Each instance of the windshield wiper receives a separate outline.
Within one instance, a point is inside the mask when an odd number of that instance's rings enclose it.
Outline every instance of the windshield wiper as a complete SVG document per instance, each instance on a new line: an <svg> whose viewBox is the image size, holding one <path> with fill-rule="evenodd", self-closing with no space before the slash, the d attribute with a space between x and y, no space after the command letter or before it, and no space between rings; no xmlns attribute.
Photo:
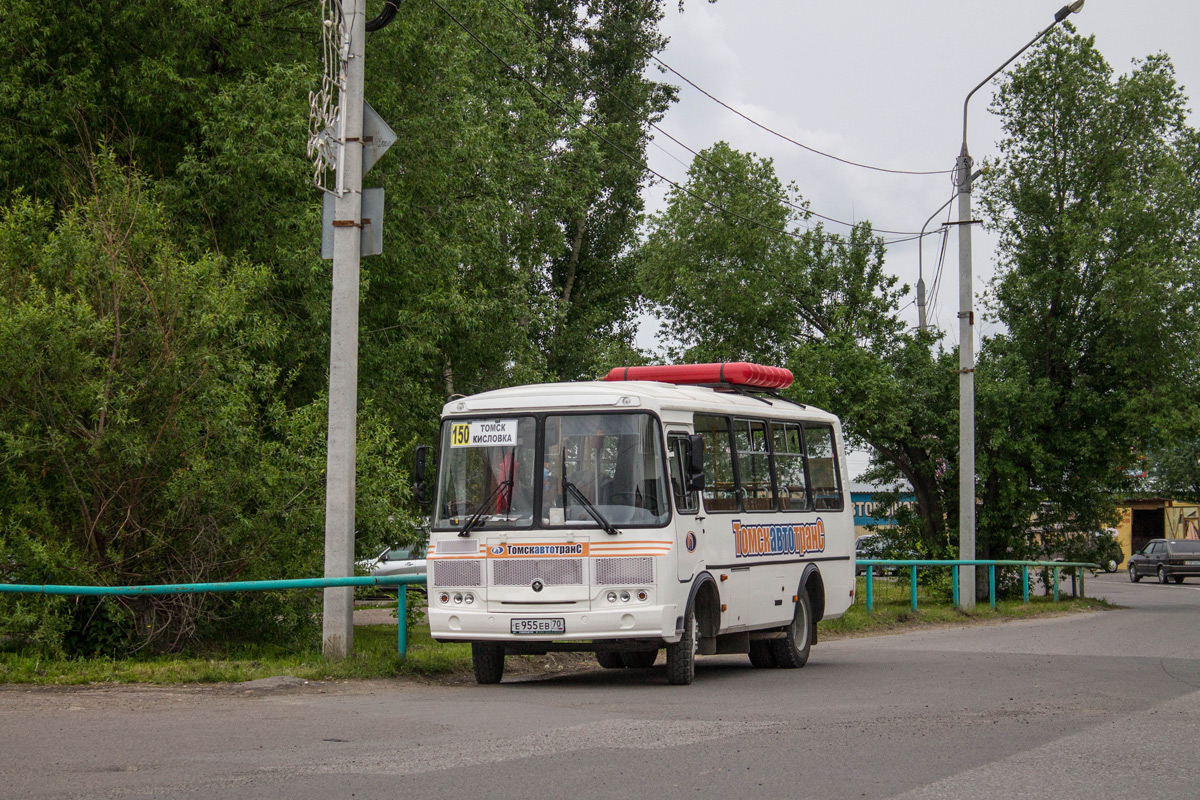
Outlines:
<svg viewBox="0 0 1200 800"><path fill-rule="evenodd" d="M602 529L610 535L618 535L619 531L603 516L589 499L577 488L575 484L563 478L562 485L564 492L564 496L569 493L572 496L583 506L585 510Z"/></svg>
<svg viewBox="0 0 1200 800"><path fill-rule="evenodd" d="M480 523L484 513L502 490L507 487L511 487L513 480L510 478L499 482L497 486L480 505L477 510L464 525L457 535L461 537L467 537L472 529Z"/></svg>

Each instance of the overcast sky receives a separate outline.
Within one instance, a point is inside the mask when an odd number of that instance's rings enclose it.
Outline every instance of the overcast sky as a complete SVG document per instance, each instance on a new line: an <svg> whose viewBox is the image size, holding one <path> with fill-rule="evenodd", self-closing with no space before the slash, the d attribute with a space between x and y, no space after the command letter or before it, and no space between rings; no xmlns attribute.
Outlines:
<svg viewBox="0 0 1200 800"><path fill-rule="evenodd" d="M896 170L951 170L960 147L963 100L972 88L1051 22L1061 3L1053 0L856 0L852 2L797 0L688 0L683 14L670 1L662 31L671 39L661 59L708 92L761 123L807 145L855 161ZM794 181L815 212L849 222L868 220L878 229L916 231L952 193L950 175L892 175L850 166L809 153L746 122L669 73L658 78L680 86L680 101L668 111L659 127L696 151L723 139L736 148L772 158L782 182ZM1127 72L1133 59L1159 52L1169 53L1189 99L1200 84L1200 2L1177 0L1088 0L1082 11L1069 17L1083 35L1095 35L1098 48L1116 72ZM938 296L929 298L930 323L941 326L950 345L957 345L958 277L957 236L951 235ZM994 82L977 92L970 103L968 144L977 164L995 153L1000 131L998 119L989 112ZM648 152L651 168L680 183L693 156L660 134ZM918 264L916 242L889 246L886 266L915 292ZM975 289L977 297L993 274L994 240L977 226L973 237ZM938 260L940 237L925 238L926 285L931 287ZM661 209L664 186L646 191L649 210ZM652 324L638 340L645 347L656 343ZM916 326L915 302L903 313ZM846 227L826 222L827 230L845 233ZM986 321L976 331L989 333ZM935 230L944 213L929 226Z"/></svg>
<svg viewBox="0 0 1200 800"><path fill-rule="evenodd" d="M970 90L1051 22L1062 3L1051 0L857 0L850 2L799 0L689 0L682 14L671 1L661 29L671 39L661 59L711 94L768 127L802 143L852 161L901 170L950 170L961 146L963 101ZM670 73L658 77L680 87L679 102L669 110L659 127L697 152L722 139L738 149L772 158L782 183L794 181L815 212L849 222L868 220L878 229L916 231L952 193L950 175L893 175L850 166L809 153L740 119ZM1091 0L1069 19L1083 35L1095 35L1097 47L1117 74L1129 71L1133 59L1164 51L1170 55L1191 109L1200 86L1200 4L1194 0ZM947 345L957 345L958 277L957 236L950 235L938 296L928 296L929 322L945 331ZM994 82L977 92L970 102L968 144L976 163L995 155L1001 127L990 111ZM903 315L915 326L918 253L915 241L888 247L887 269L913 288ZM693 156L660 134L648 152L650 168L680 183ZM984 290L994 271L994 239L977 227L973 236L975 297ZM925 282L931 289L942 240L925 237ZM660 210L666 190L661 184L646 191L648 210ZM654 323L643 324L638 344L652 348L658 343ZM976 334L988 335L989 322L980 319ZM848 228L826 222L827 230L845 233ZM855 475L866 463L861 455L851 469Z"/></svg>

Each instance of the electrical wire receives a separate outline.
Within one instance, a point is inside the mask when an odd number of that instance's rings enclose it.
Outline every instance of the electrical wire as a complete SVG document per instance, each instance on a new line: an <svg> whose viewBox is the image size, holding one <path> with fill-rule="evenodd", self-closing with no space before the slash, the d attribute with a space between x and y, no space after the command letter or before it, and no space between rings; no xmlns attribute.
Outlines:
<svg viewBox="0 0 1200 800"><path fill-rule="evenodd" d="M947 221L942 227L942 240L938 263L931 291L932 301L930 308L930 315L936 319L936 314L938 302L938 294L946 256L950 230L949 221L951 210L947 209ZM941 326L937 326L940 331Z"/></svg>
<svg viewBox="0 0 1200 800"><path fill-rule="evenodd" d="M366 21L365 28L367 32L374 32L382 29L392 22L397 12L400 0L385 0L385 4L384 8L377 17Z"/></svg>
<svg viewBox="0 0 1200 800"><path fill-rule="evenodd" d="M683 193L718 211L771 232L802 240L805 235L771 226L741 214L695 192L663 175L650 167L642 160L630 154L609 139L525 77L519 69L501 56L437 0L428 0L434 5L481 47L494 57L512 74L535 91L578 125L592 134L628 160ZM913 240L917 236L893 240L882 240L885 245ZM825 234L820 234L825 238L835 241L846 241L841 237Z"/></svg>
<svg viewBox="0 0 1200 800"><path fill-rule="evenodd" d="M850 228L855 228L859 223L848 222L813 211L810 207L794 203L785 196L777 195L742 180L720 165L710 160L653 122L649 122L650 127L691 154L696 159L718 171L731 177L737 183L768 198L781 203L805 215ZM565 55L571 55L531 26L526 18L502 0L498 0L498 4L523 26L541 41ZM606 84L599 83L600 92L614 99L632 113L639 113ZM917 233L914 231L891 230L872 226L872 230L876 233L906 236ZM658 148L680 163L685 163L655 142Z"/></svg>
<svg viewBox="0 0 1200 800"><path fill-rule="evenodd" d="M943 170L921 171L884 168L850 160L819 150L795 140L757 121L711 94L656 56L651 53L650 57L661 66L713 101L745 120L773 135L807 151L848 165L875 171L893 174L918 175L934 175L951 173L955 170Z"/></svg>

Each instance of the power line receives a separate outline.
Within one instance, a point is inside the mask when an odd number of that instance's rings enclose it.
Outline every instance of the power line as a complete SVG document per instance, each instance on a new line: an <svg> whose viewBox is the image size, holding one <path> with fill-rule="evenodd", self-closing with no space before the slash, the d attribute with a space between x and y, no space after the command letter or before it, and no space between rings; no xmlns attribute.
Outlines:
<svg viewBox="0 0 1200 800"><path fill-rule="evenodd" d="M804 214L832 223L851 228L857 227L859 223L848 222L813 211L810 207L793 203L789 198L769 192L756 185L745 182L728 170L707 158L653 122L649 122L650 127L690 153L703 163L729 176L739 184L775 201L780 202ZM563 48L553 42L530 25L526 18L506 3L500 0L499 5L542 42L552 47L565 55L569 55ZM632 113L639 113L610 87L600 82L599 86L600 92L614 99ZM892 230L873 227L873 232L905 236L914 235L915 231ZM683 162L660 145L655 143L656 147L678 162L686 166ZM658 59L651 54L647 54L652 58Z"/></svg>
<svg viewBox="0 0 1200 800"><path fill-rule="evenodd" d="M936 316L936 312L941 278L942 278L949 236L949 221L951 213L951 209L947 208L947 220L942 227L942 240L937 269L935 275L932 287L932 299L931 310L932 314Z"/></svg>
<svg viewBox="0 0 1200 800"><path fill-rule="evenodd" d="M650 57L664 68L675 75L701 93L718 104L740 117L769 133L809 152L852 166L875 171L894 174L919 175L926 175L949 174L954 170L919 171L884 168L850 160L819 150L795 140L761 123L721 100L705 90L656 56L651 53Z"/></svg>
<svg viewBox="0 0 1200 800"><path fill-rule="evenodd" d="M519 69L501 56L437 0L429 0L472 39L504 66L509 72L535 91L578 125L594 135L628 160L678 190L716 210L763 229L799 240L803 239L805 235L771 226L743 215L695 192L652 169L642 160L630 154L599 132L594 127L572 112L523 75ZM892 240L883 240L885 245L909 241L919 236ZM833 241L844 241L842 237L826 234L819 234Z"/></svg>

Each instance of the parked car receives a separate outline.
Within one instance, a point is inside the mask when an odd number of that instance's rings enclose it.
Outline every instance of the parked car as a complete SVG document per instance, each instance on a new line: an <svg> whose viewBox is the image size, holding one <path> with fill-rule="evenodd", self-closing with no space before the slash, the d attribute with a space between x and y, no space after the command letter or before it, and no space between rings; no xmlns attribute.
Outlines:
<svg viewBox="0 0 1200 800"><path fill-rule="evenodd" d="M1124 554L1120 544L1116 537L1116 529L1109 528L1089 535L1089 543L1093 549L1093 557L1105 572L1116 572L1120 564L1124 559Z"/></svg>
<svg viewBox="0 0 1200 800"><path fill-rule="evenodd" d="M384 549L377 557L359 563L368 575L374 576L413 575L427 575L426 556L427 545L423 542L415 544L394 545ZM417 584L415 588L424 589L423 585ZM395 587L384 587L393 591Z"/></svg>
<svg viewBox="0 0 1200 800"><path fill-rule="evenodd" d="M921 559L921 555L913 549L895 541L885 534L877 533L870 533L859 537L855 543L855 561L862 559L898 560ZM875 566L874 575L893 574L899 569L894 566ZM856 565L856 574L866 574L866 565Z"/></svg>
<svg viewBox="0 0 1200 800"><path fill-rule="evenodd" d="M1200 541L1181 539L1156 539L1151 541L1140 551L1131 556L1128 563L1128 572L1131 582L1138 582L1142 577L1156 576L1160 583L1166 584L1172 579L1177 583L1183 583L1185 578L1200 576Z"/></svg>

